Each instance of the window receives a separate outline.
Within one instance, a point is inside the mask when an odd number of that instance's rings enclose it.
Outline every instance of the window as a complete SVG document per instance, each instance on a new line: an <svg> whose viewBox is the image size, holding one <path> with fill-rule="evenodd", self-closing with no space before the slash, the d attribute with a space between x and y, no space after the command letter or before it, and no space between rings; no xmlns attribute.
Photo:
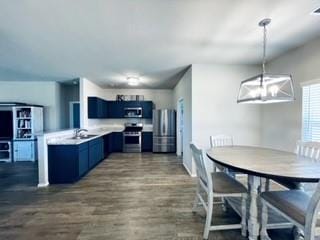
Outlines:
<svg viewBox="0 0 320 240"><path fill-rule="evenodd" d="M320 141L320 83L318 84L314 84L306 86L303 87L303 94L302 125L302 131L303 141Z"/></svg>

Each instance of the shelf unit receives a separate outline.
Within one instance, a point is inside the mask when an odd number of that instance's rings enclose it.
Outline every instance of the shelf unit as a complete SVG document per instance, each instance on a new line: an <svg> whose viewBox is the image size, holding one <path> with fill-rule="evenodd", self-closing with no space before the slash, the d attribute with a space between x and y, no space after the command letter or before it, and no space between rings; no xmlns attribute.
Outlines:
<svg viewBox="0 0 320 240"><path fill-rule="evenodd" d="M43 131L43 108L41 107L27 106L15 106L17 107L13 107L13 111L14 131L14 140L32 140L36 139L35 133Z"/></svg>
<svg viewBox="0 0 320 240"><path fill-rule="evenodd" d="M14 161L37 161L37 154L36 133L43 132L43 108L36 106L14 106L13 109L13 127L14 131L13 136L13 146L14 152L13 157Z"/></svg>

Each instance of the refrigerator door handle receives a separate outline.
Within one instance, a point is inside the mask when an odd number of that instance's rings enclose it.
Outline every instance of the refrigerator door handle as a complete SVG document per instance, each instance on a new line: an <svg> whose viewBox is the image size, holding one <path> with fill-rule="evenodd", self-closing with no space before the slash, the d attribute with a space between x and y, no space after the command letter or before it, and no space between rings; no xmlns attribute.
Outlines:
<svg viewBox="0 0 320 240"><path fill-rule="evenodd" d="M165 135L166 129L165 121L163 119L162 124L162 133L161 131L162 134L160 135Z"/></svg>

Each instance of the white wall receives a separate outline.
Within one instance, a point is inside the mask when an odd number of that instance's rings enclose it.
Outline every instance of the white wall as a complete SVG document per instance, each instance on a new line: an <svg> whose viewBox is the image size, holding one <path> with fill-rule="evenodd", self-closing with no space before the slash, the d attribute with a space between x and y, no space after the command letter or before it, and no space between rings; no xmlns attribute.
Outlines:
<svg viewBox="0 0 320 240"><path fill-rule="evenodd" d="M237 99L240 83L241 81L257 74L259 70L257 66L239 65L231 65L213 64L203 65L196 64L192 66L192 140L203 148L207 148L210 146L209 139L210 135L225 134L233 135L235 144L250 145L260 145L260 105L237 104Z"/></svg>
<svg viewBox="0 0 320 240"><path fill-rule="evenodd" d="M88 115L88 103L87 98L90 96L94 96L98 97L103 98L103 89L97 85L85 78L80 78L79 85L80 83L80 126L83 128L87 128L91 126L89 122Z"/></svg>
<svg viewBox="0 0 320 240"><path fill-rule="evenodd" d="M44 105L44 126L45 130L55 130L60 129L60 109L59 98L60 90L59 83L54 82L26 81L0 81L0 101L11 102L9 101L18 102L23 102L31 104Z"/></svg>
<svg viewBox="0 0 320 240"><path fill-rule="evenodd" d="M69 103L73 101L79 101L79 85L63 84L61 84L60 87L61 87L60 98L60 113L61 111L60 118L61 128L64 129L66 129L70 127L70 109Z"/></svg>
<svg viewBox="0 0 320 240"><path fill-rule="evenodd" d="M192 140L192 91L191 87L192 77L192 68L190 67L182 77L178 83L175 87L173 91L173 97L176 110L179 99L183 99L184 103L184 116L183 120L184 124L183 143L183 163L185 167L191 175L195 174L189 145ZM179 135L177 137L179 140ZM179 131L176 132L179 133Z"/></svg>
<svg viewBox="0 0 320 240"><path fill-rule="evenodd" d="M279 57L273 60L267 64L267 72L274 73L281 73L292 74L295 87L295 94L296 100L291 103L282 103L262 105L261 121L262 125L261 134L261 142L263 146L273 148L290 151L294 151L296 141L301 138L302 101L302 89L299 83L320 78L320 37L300 47L290 51Z"/></svg>
<svg viewBox="0 0 320 240"><path fill-rule="evenodd" d="M240 65L206 64L193 64L178 83L174 89L174 100L176 107L180 98L184 98L184 106L185 110L184 119L184 130L183 149L184 147L183 161L184 165L191 175L195 175L195 167L192 159L189 145L191 141L203 149L209 148L209 139L210 135L223 134L228 134L234 136L235 144L250 145L260 145L260 114L260 105L245 105L237 104L237 97L240 84L241 81L258 73L260 69L258 66Z"/></svg>
<svg viewBox="0 0 320 240"><path fill-rule="evenodd" d="M96 84L87 79L83 78L80 81L80 103L84 107L81 107L82 111L81 116L81 126L86 128L96 126L108 124L122 124L128 121L128 119L88 119L87 110L87 96L96 96L102 98L106 100L116 100L116 95L144 95L144 99L152 101L157 109L164 108L174 108L173 101L173 90L169 89L166 90L162 89L158 90L154 89L106 89L102 88ZM142 122L150 124L152 122L149 120L142 120Z"/></svg>
<svg viewBox="0 0 320 240"><path fill-rule="evenodd" d="M116 100L116 95L120 94L121 95L144 95L144 99L153 101L157 109L169 108L173 108L174 107L173 102L173 90L171 89L104 89L103 91L104 97L105 99L110 100Z"/></svg>

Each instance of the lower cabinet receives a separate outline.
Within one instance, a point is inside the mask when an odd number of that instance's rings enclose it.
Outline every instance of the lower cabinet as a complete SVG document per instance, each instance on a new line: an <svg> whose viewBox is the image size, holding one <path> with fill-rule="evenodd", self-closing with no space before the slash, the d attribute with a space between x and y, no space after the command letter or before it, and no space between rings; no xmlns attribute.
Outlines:
<svg viewBox="0 0 320 240"><path fill-rule="evenodd" d="M48 149L49 175L49 184L60 183L70 183L74 182L78 180L83 176L98 163L104 158L103 138L97 138L85 143L77 145L49 145Z"/></svg>
<svg viewBox="0 0 320 240"><path fill-rule="evenodd" d="M123 133L121 132L113 132L112 134L112 138L111 142L110 147L112 150L112 152L122 152L123 150Z"/></svg>
<svg viewBox="0 0 320 240"><path fill-rule="evenodd" d="M153 144L153 133L151 132L142 132L142 152L152 152Z"/></svg>
<svg viewBox="0 0 320 240"><path fill-rule="evenodd" d="M103 159L104 159L104 155L103 138L98 138L89 142L89 167L90 169L96 165L99 162Z"/></svg>
<svg viewBox="0 0 320 240"><path fill-rule="evenodd" d="M112 133L105 135L103 137L104 154L104 158L107 158L110 154L111 152L112 154Z"/></svg>
<svg viewBox="0 0 320 240"><path fill-rule="evenodd" d="M88 153L88 149L85 149L79 152L78 161L79 162L78 169L78 177L80 177L84 175L89 169Z"/></svg>
<svg viewBox="0 0 320 240"><path fill-rule="evenodd" d="M13 144L13 149L14 153L13 156L14 162L21 161L36 161L37 159L37 144L35 140L22 140L18 141L14 141Z"/></svg>
<svg viewBox="0 0 320 240"><path fill-rule="evenodd" d="M123 144L123 132L113 132L78 145L48 145L49 179L49 184L66 183L71 183L78 180L94 167L102 160L108 157L109 154L113 152L122 152ZM147 135L145 142L145 146L146 151L152 151L152 133Z"/></svg>

